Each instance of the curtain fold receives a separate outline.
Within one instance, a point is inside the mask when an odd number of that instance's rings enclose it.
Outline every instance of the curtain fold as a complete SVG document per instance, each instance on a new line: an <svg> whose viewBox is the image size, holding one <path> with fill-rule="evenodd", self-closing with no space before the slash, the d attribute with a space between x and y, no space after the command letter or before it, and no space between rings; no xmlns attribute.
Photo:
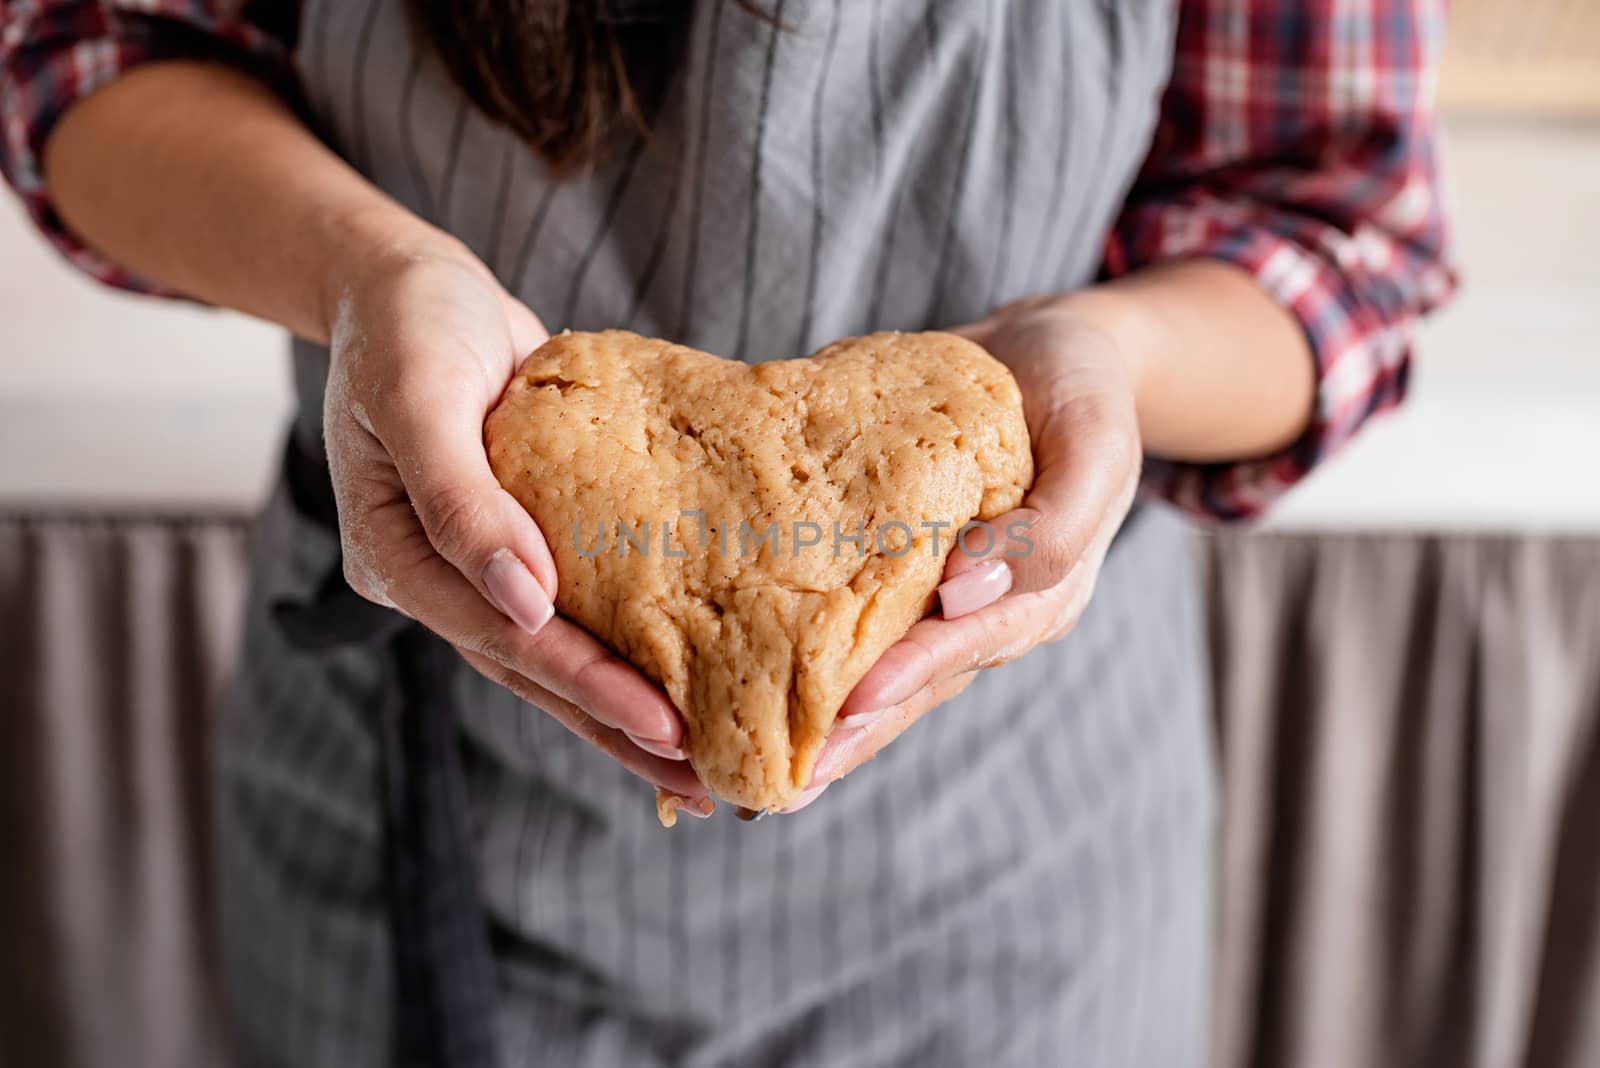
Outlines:
<svg viewBox="0 0 1600 1068"><path fill-rule="evenodd" d="M1215 1053L1216 1068L1350 1068L1369 1065L1567 1068L1600 1061L1600 538L1227 533L1207 540L1208 584L1225 795ZM208 813L211 720L237 637L245 580L247 523L235 517L166 518L0 515L0 1064L62 1068L223 1068L227 1063L212 915Z"/></svg>
<svg viewBox="0 0 1600 1068"><path fill-rule="evenodd" d="M245 569L246 527L241 521L0 516L0 828L0 1065L44 1068L225 1066L209 869L210 712L237 635Z"/></svg>
<svg viewBox="0 0 1600 1068"><path fill-rule="evenodd" d="M1600 1064L1600 942L1595 925L1600 893L1600 540L1540 537L1229 535L1210 543L1209 600L1225 794L1216 1055L1218 1067L1394 1065L1555 1068Z"/></svg>

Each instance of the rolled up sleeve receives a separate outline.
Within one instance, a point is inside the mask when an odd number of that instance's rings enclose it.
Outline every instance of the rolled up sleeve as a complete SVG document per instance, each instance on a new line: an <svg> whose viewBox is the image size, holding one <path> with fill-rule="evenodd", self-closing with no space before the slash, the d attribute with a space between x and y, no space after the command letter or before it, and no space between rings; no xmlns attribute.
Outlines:
<svg viewBox="0 0 1600 1068"><path fill-rule="evenodd" d="M160 290L105 260L75 237L53 208L42 169L43 147L58 121L71 105L138 65L165 59L202 59L232 64L259 76L293 100L298 94L290 57L298 7L293 3L250 3L237 0L0 0L0 172L20 197L31 219L57 250L79 269L106 284L147 293Z"/></svg>
<svg viewBox="0 0 1600 1068"><path fill-rule="evenodd" d="M1150 458L1144 488L1196 513L1220 519L1251 518L1346 442L1371 416L1397 405L1406 393L1415 320L1444 302L1456 287L1438 181L1432 92L1444 16L1442 0L1184 0L1180 12L1175 63L1151 152L1108 243L1105 268L1113 277L1164 260L1199 257L1228 261L1247 272L1301 323L1315 361L1317 391L1311 423L1300 439L1277 455L1231 463L1185 464Z"/></svg>

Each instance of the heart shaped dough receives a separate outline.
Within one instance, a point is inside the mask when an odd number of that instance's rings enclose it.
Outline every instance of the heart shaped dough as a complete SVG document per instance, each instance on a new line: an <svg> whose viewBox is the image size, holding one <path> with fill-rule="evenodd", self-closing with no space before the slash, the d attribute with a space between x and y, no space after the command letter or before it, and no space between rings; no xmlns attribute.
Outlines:
<svg viewBox="0 0 1600 1068"><path fill-rule="evenodd" d="M943 333L880 333L833 343L809 358L747 364L622 331L557 335L528 357L486 423L486 443L493 472L538 522L551 547L560 577L556 606L661 685L685 718L690 762L713 794L752 809L782 809L809 783L817 756L846 696L881 654L929 610L957 529L970 520L991 519L1017 506L1032 481L1032 459L1019 390L1007 368L966 339ZM967 544L981 550L985 535L973 531Z"/></svg>

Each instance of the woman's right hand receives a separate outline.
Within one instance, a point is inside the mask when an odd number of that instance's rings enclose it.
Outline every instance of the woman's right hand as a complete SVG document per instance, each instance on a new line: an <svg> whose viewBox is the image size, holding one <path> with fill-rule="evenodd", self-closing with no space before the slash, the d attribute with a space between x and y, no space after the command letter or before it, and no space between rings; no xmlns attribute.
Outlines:
<svg viewBox="0 0 1600 1068"><path fill-rule="evenodd" d="M415 245L366 256L338 277L328 303L331 366L324 411L326 445L337 503L345 576L357 594L418 620L454 645L475 669L548 712L645 780L703 804L684 806L710 812L706 790L684 759L682 722L666 694L579 626L553 613L557 579L553 558L535 521L498 483L490 469L483 441L483 422L522 359L548 336L535 314L505 291L484 265L449 237L429 237Z"/></svg>

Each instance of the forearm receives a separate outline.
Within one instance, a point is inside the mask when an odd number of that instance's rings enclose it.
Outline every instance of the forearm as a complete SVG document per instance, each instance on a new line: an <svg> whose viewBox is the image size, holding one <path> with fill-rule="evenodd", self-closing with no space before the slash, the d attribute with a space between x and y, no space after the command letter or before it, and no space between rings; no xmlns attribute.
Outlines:
<svg viewBox="0 0 1600 1068"><path fill-rule="evenodd" d="M384 195L318 140L283 101L259 81L224 67L187 62L165 62L137 68L72 106L52 132L43 156L51 202L77 236L116 263L165 288L275 322L303 336L325 342L342 277L362 263L455 245L453 241Z"/></svg>
<svg viewBox="0 0 1600 1068"><path fill-rule="evenodd" d="M1260 288L1248 274L1223 262L1195 259L1158 265L1062 298L1072 313L1110 335L1132 367L1141 437L1146 451L1170 459L1191 462L1221 462L1270 455L1297 440L1309 423L1315 392L1315 364L1300 322Z"/></svg>

